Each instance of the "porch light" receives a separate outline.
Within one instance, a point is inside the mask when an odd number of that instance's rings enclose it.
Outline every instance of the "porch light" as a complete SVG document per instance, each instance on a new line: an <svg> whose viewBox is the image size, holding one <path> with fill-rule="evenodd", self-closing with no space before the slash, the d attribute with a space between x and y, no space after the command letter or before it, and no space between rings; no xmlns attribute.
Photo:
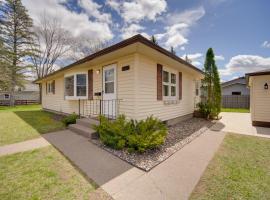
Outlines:
<svg viewBox="0 0 270 200"><path fill-rule="evenodd" d="M268 84L266 82L264 85L264 89L267 90L268 88Z"/></svg>
<svg viewBox="0 0 270 200"><path fill-rule="evenodd" d="M97 71L96 69L96 74L100 74L100 69L98 69Z"/></svg>

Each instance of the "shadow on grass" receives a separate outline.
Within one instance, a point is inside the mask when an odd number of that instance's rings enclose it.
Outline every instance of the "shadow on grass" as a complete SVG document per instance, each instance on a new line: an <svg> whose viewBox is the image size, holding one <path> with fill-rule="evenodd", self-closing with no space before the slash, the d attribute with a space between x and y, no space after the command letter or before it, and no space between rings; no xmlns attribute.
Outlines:
<svg viewBox="0 0 270 200"><path fill-rule="evenodd" d="M42 134L58 130L64 129L65 127L61 120L63 117L63 116L55 114L40 110L32 110L30 111L14 111L14 113L24 121L35 129L38 133Z"/></svg>

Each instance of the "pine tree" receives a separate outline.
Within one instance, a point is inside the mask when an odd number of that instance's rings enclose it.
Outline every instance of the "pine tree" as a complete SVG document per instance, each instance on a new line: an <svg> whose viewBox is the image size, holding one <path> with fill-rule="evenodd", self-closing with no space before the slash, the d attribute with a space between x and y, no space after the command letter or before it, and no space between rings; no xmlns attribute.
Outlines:
<svg viewBox="0 0 270 200"><path fill-rule="evenodd" d="M204 88L207 92L207 105L210 109L210 113L213 117L217 117L220 112L221 106L221 91L220 80L218 70L215 61L215 56L212 48L209 48L206 54L204 69L205 76L202 82Z"/></svg>
<svg viewBox="0 0 270 200"><path fill-rule="evenodd" d="M20 0L5 0L0 8L0 39L3 43L3 51L2 58L6 64L9 70L8 77L10 81L8 88L9 88L11 96L11 100L10 104L14 106L14 92L16 86L23 86L26 76L26 75L29 70L29 66L25 65L25 60L28 56L32 54L29 45L32 41L33 32L30 31L32 27L32 21L28 14L26 9L22 4Z"/></svg>
<svg viewBox="0 0 270 200"><path fill-rule="evenodd" d="M154 44L158 44L158 43L154 35L152 35L150 39Z"/></svg>

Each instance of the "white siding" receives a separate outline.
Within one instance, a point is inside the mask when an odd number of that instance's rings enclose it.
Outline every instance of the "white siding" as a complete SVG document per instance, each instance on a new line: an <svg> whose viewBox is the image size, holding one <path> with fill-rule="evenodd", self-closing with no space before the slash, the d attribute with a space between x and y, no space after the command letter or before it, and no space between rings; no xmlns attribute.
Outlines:
<svg viewBox="0 0 270 200"><path fill-rule="evenodd" d="M270 75L262 75L260 76L254 76L250 77L251 79L251 111L252 119L253 121L257 121L270 122L270 88L267 90L264 89L264 84L268 82L268 86L270 86Z"/></svg>

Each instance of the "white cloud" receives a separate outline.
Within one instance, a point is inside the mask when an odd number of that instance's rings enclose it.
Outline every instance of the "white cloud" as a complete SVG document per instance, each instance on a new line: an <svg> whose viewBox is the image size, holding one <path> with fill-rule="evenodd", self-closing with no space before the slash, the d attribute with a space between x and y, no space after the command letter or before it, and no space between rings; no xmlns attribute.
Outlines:
<svg viewBox="0 0 270 200"><path fill-rule="evenodd" d="M222 55L215 55L215 60L218 60L216 61L221 60L225 60L224 56Z"/></svg>
<svg viewBox="0 0 270 200"><path fill-rule="evenodd" d="M186 59L186 55L187 57L191 62L194 66L201 66L202 64L203 54L199 53L196 53L192 54L185 54L182 56L180 57L185 60Z"/></svg>
<svg viewBox="0 0 270 200"><path fill-rule="evenodd" d="M45 13L51 18L55 18L61 21L65 29L71 32L73 36L77 37L82 36L87 36L95 40L109 40L113 38L113 34L111 31L108 23L95 20L89 20L89 16L84 13L77 13L69 10L64 6L60 4L63 3L63 0L23 0L22 2L29 12L29 15L33 18L35 26L37 25L41 14ZM93 18L95 14L94 13Z"/></svg>
<svg viewBox="0 0 270 200"><path fill-rule="evenodd" d="M264 41L261 46L265 48L270 48L270 42L268 41Z"/></svg>
<svg viewBox="0 0 270 200"><path fill-rule="evenodd" d="M102 7L102 5L98 4L92 0L79 0L79 4L85 11L88 16L96 18L99 21L108 23L112 23L111 18L111 14L107 13L102 13L99 11Z"/></svg>
<svg viewBox="0 0 270 200"><path fill-rule="evenodd" d="M166 1L164 0L143 0L125 1L111 0L107 0L106 3L108 5L113 9L117 11L119 15L123 18L126 23L139 22L139 21L147 19L147 20L156 21L156 17L166 11L167 5Z"/></svg>
<svg viewBox="0 0 270 200"><path fill-rule="evenodd" d="M170 48L171 45L175 48L180 47L183 45L188 43L188 41L187 37L189 33L191 27L196 24L198 20L202 18L205 14L205 11L203 7L199 7L194 9L187 10L183 11L185 12L168 14L164 23L169 24L169 25L165 27L165 33L158 34L158 39L161 39L166 47L166 48Z"/></svg>
<svg viewBox="0 0 270 200"><path fill-rule="evenodd" d="M123 27L121 37L124 39L131 37L139 33L148 38L150 38L150 37L147 33L143 32L144 29L146 29L142 26L138 24L132 24L128 26L125 26Z"/></svg>
<svg viewBox="0 0 270 200"><path fill-rule="evenodd" d="M221 75L226 76L233 75L240 72L244 75L246 73L263 70L270 69L270 57L263 57L256 55L239 55L232 57L229 62L229 63L226 64L225 69L221 69L219 70L221 74Z"/></svg>

